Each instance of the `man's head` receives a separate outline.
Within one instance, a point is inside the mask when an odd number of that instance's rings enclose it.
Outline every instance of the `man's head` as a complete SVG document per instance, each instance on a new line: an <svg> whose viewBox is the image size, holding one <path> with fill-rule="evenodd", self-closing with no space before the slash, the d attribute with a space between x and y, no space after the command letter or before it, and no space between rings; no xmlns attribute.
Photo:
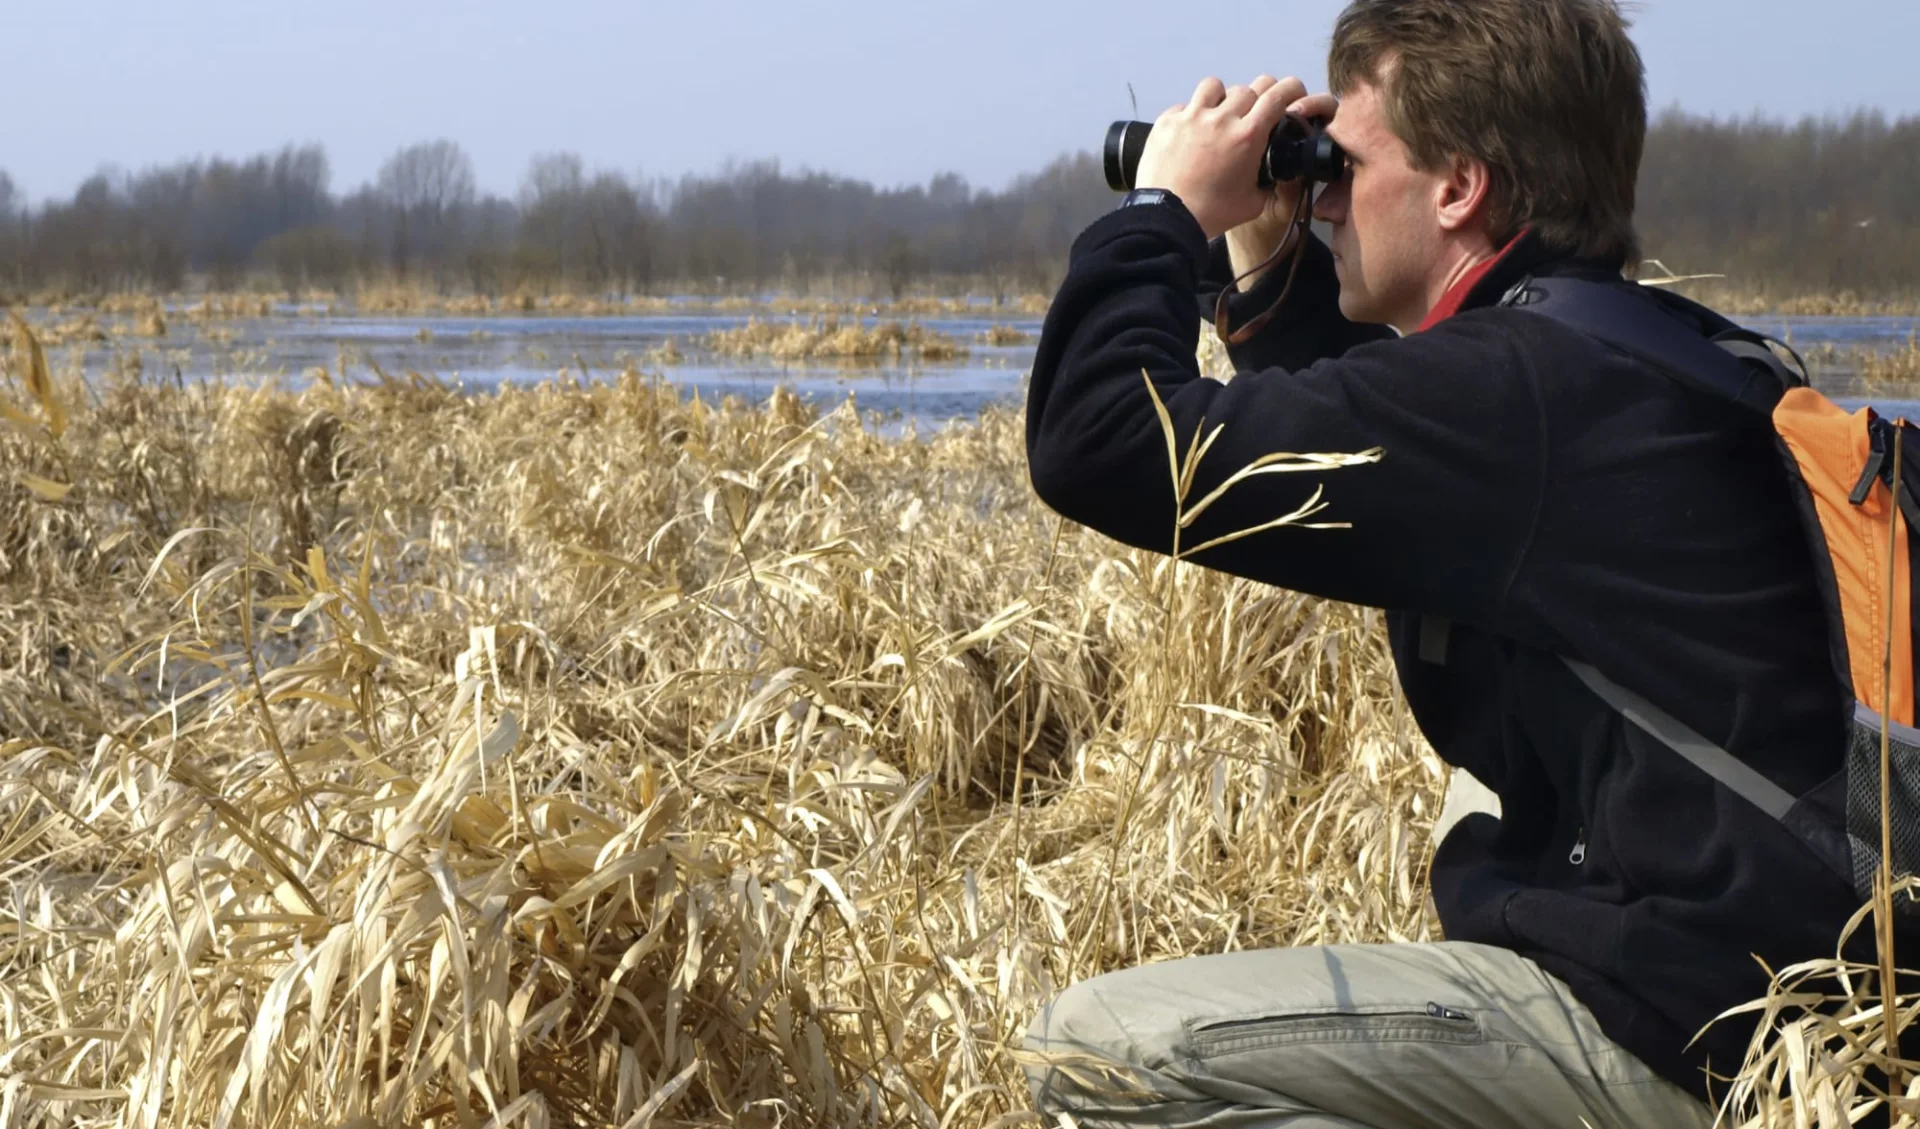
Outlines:
<svg viewBox="0 0 1920 1129"><path fill-rule="evenodd" d="M1331 224L1342 285L1341 306L1348 317L1413 329L1464 270L1496 253L1526 228L1559 253L1622 267L1639 256L1632 224L1635 188L1646 129L1644 70L1615 0L1353 0L1336 24L1329 61L1330 86L1343 99L1330 131L1354 159L1351 179L1328 188L1315 215Z"/></svg>

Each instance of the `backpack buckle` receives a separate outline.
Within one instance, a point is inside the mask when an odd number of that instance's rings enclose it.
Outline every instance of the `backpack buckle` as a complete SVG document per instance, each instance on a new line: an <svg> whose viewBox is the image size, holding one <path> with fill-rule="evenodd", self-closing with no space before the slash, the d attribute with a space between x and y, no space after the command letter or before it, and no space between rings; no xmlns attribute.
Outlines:
<svg viewBox="0 0 1920 1129"><path fill-rule="evenodd" d="M1507 290L1498 304L1502 307L1523 308L1538 301L1544 296L1543 292L1533 286L1534 278L1531 275L1524 277Z"/></svg>

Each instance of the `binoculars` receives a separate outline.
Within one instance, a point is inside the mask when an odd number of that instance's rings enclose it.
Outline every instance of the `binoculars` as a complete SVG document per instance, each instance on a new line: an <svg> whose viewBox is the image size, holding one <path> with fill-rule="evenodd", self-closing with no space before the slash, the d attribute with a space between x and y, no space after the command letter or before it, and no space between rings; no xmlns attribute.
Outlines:
<svg viewBox="0 0 1920 1129"><path fill-rule="evenodd" d="M1344 175L1347 161L1343 149L1324 131L1324 122L1289 115L1272 131L1259 171L1259 187L1270 188L1277 184L1303 179L1312 182L1331 183ZM1107 182L1114 191L1127 191L1135 187L1138 164L1153 124L1136 121L1115 121L1108 130L1103 149L1103 162Z"/></svg>

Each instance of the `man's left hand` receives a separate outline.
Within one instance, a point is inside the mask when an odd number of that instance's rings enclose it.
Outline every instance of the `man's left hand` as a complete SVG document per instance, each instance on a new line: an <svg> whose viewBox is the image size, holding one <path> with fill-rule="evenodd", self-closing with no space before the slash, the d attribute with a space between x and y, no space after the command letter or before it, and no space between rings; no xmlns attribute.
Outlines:
<svg viewBox="0 0 1920 1129"><path fill-rule="evenodd" d="M1301 95L1292 82L1274 83L1259 94L1250 86L1226 87L1218 78L1202 80L1188 105L1171 107L1156 120L1141 157L1135 180L1136 187L1165 189L1179 198L1210 239L1261 216L1272 194L1258 186L1259 170L1270 134L1285 116L1286 107Z"/></svg>

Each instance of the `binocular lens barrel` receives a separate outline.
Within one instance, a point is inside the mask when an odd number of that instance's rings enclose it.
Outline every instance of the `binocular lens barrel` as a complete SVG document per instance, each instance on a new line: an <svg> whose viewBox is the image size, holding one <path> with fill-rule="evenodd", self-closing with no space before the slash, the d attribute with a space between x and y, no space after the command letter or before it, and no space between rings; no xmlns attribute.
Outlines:
<svg viewBox="0 0 1920 1129"><path fill-rule="evenodd" d="M1273 129L1259 172L1259 187L1270 188L1276 184L1304 178L1313 182L1332 183L1345 174L1346 157L1341 147L1317 124L1290 116ZM1139 162L1153 124L1144 121L1115 121L1108 129L1103 148L1103 166L1108 185L1115 191L1126 191L1135 187Z"/></svg>
<svg viewBox="0 0 1920 1129"><path fill-rule="evenodd" d="M1135 185L1138 167L1152 124L1138 121L1116 121L1109 127L1103 150L1103 162L1107 183L1114 191L1130 191Z"/></svg>

